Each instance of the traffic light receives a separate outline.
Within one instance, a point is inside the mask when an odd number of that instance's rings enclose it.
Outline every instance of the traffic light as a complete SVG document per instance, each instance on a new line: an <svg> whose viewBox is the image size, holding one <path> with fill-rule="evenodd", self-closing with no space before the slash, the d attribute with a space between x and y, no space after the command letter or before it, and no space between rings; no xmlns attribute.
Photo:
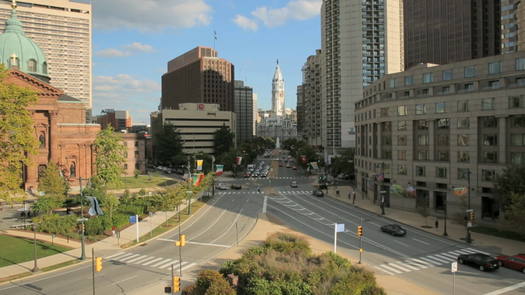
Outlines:
<svg viewBox="0 0 525 295"><path fill-rule="evenodd" d="M182 247L185 246L186 242L186 237L185 235L181 235L180 234L179 239L180 240L176 241L176 246Z"/></svg>
<svg viewBox="0 0 525 295"><path fill-rule="evenodd" d="M357 236L363 236L363 228L360 224L357 228Z"/></svg>
<svg viewBox="0 0 525 295"><path fill-rule="evenodd" d="M474 221L475 217L474 211L472 210L470 211L468 211L468 220L470 221Z"/></svg>
<svg viewBox="0 0 525 295"><path fill-rule="evenodd" d="M96 272L98 272L102 271L103 266L102 263L102 257L96 257L95 260L95 268Z"/></svg>
<svg viewBox="0 0 525 295"><path fill-rule="evenodd" d="M177 292L180 291L180 277L176 276L173 276L173 279L172 284L173 282L172 290L173 292Z"/></svg>

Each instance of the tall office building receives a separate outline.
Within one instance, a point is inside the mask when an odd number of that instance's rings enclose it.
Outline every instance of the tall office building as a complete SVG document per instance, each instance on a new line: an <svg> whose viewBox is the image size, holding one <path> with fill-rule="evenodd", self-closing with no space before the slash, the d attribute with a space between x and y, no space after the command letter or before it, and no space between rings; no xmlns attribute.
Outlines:
<svg viewBox="0 0 525 295"><path fill-rule="evenodd" d="M282 73L279 66L278 61L277 63L274 75L272 82L272 109L274 116L279 117L283 117L285 110L285 100L284 81Z"/></svg>
<svg viewBox="0 0 525 295"><path fill-rule="evenodd" d="M502 42L501 47L502 53L511 53L519 50L523 51L525 48L525 2L518 0L501 0L501 30Z"/></svg>
<svg viewBox="0 0 525 295"><path fill-rule="evenodd" d="M428 63L443 64L501 54L501 19L500 0L473 0L469 1L447 0L404 0L405 66L409 68L420 63Z"/></svg>
<svg viewBox="0 0 525 295"><path fill-rule="evenodd" d="M211 48L199 46L168 62L168 66L167 73L162 76L162 86L161 109L177 109L181 103L219 104L222 111L233 111L234 107L234 66L228 61L218 57L218 52Z"/></svg>
<svg viewBox="0 0 525 295"><path fill-rule="evenodd" d="M303 81L301 86L301 94L298 87L297 109L298 123L298 133L309 145L320 146L322 143L322 128L321 105L321 86L322 82L321 65L322 57L321 50L317 50L315 55L309 56L302 69L303 75ZM301 107L299 104L301 99Z"/></svg>
<svg viewBox="0 0 525 295"><path fill-rule="evenodd" d="M63 90L66 94L86 102L88 109L92 109L92 50L91 46L92 40L92 24L91 5L86 3L80 3L67 0L26 0L17 2L17 17L22 23L25 35L37 43L44 52L48 65L48 73L51 79L51 85ZM0 0L0 33L5 30L5 21L10 17L12 0Z"/></svg>
<svg viewBox="0 0 525 295"><path fill-rule="evenodd" d="M258 101L258 97L256 93L253 93L253 120L252 131L252 135L255 136L256 134L256 129L258 113L257 109Z"/></svg>
<svg viewBox="0 0 525 295"><path fill-rule="evenodd" d="M400 72L403 68L403 49L402 0L371 0L367 1L355 0L324 0L321 9L322 52L323 56L321 65L323 75L322 90L323 143L326 159L331 154L335 154L339 148L355 147L354 105L362 96L363 88L387 73Z"/></svg>
<svg viewBox="0 0 525 295"><path fill-rule="evenodd" d="M253 127L254 121L253 112L254 108L253 101L253 90L250 86L244 85L244 82L236 80L234 83L235 86L234 91L234 111L236 115L236 140L238 145L251 139L253 135Z"/></svg>

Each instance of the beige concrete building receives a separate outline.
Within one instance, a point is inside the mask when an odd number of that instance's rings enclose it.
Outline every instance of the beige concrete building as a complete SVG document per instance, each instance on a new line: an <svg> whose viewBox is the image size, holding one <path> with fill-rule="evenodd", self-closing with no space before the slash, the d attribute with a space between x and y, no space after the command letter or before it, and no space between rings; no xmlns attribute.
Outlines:
<svg viewBox="0 0 525 295"><path fill-rule="evenodd" d="M501 49L502 53L507 53L525 49L525 2L518 0L501 0Z"/></svg>
<svg viewBox="0 0 525 295"><path fill-rule="evenodd" d="M321 50L317 50L315 55L309 56L302 69L303 77L303 83L297 93L298 97L297 114L298 112L298 135L311 145L318 146L322 146L322 119L321 115L322 101L321 89L322 81L322 76L321 65L322 57ZM301 106L299 106L299 102L301 102Z"/></svg>
<svg viewBox="0 0 525 295"><path fill-rule="evenodd" d="M47 59L49 75L53 86L63 90L66 94L86 102L88 109L92 109L92 24L91 5L86 3L80 3L67 0L26 0L17 2L17 17L22 23L25 34L37 43L44 52ZM0 32L4 31L6 20L10 17L12 0L0 0Z"/></svg>
<svg viewBox="0 0 525 295"><path fill-rule="evenodd" d="M362 98L362 89L387 73L400 72L403 68L403 35L402 0L372 0L368 1L354 0L324 0L321 8L322 58L322 104L323 130L322 139L327 159L329 154L336 154L338 149L342 148L355 147L354 105Z"/></svg>
<svg viewBox="0 0 525 295"><path fill-rule="evenodd" d="M211 154L214 152L214 133L223 126L229 127L231 131L235 133L236 127L236 118L235 113L228 111L221 111L219 104L207 104L183 103L178 106L178 109L166 109L159 111L157 117L163 125L168 124L174 125L181 136L183 143L183 152L187 154L193 154L201 152Z"/></svg>
<svg viewBox="0 0 525 295"><path fill-rule="evenodd" d="M421 64L404 72L385 76L365 89L363 99L356 103L357 148L356 153L356 180L359 191L371 198L379 201L382 190L387 205L411 209L428 207L439 214L447 205L449 216L463 214L467 206L469 191L472 207L476 213L476 218L491 218L500 216L500 204L494 189L494 177L509 165L525 165L525 51L438 66L430 64ZM464 194L458 193L465 187Z"/></svg>
<svg viewBox="0 0 525 295"><path fill-rule="evenodd" d="M121 133L124 144L126 147L126 162L124 165L124 176L134 176L136 172L140 174L146 174L146 139L144 134L130 133Z"/></svg>

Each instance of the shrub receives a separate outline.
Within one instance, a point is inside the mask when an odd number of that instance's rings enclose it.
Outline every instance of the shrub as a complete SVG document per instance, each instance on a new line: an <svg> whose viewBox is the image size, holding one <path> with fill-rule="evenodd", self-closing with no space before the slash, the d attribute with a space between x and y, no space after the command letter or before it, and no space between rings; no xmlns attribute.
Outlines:
<svg viewBox="0 0 525 295"><path fill-rule="evenodd" d="M103 234L105 230L107 230L111 228L111 222L108 215L103 215L105 216L99 216L88 219L88 220L85 224L85 228L87 235L99 235Z"/></svg>
<svg viewBox="0 0 525 295"><path fill-rule="evenodd" d="M74 215L61 216L56 214L52 214L48 215L44 215L33 218L33 222L37 225L40 231L46 232L52 234L57 234L66 235L71 232L75 231L75 228L77 224L77 217Z"/></svg>
<svg viewBox="0 0 525 295"><path fill-rule="evenodd" d="M39 197L37 201L34 203L32 207L34 212L38 215L49 214L51 214L53 209L58 208L62 205L62 201L53 197L43 196L45 197Z"/></svg>
<svg viewBox="0 0 525 295"><path fill-rule="evenodd" d="M230 286L228 282L221 274L216 271L210 270L203 270L199 275L195 284L183 290L182 294L187 295L235 295L236 293L234 289Z"/></svg>

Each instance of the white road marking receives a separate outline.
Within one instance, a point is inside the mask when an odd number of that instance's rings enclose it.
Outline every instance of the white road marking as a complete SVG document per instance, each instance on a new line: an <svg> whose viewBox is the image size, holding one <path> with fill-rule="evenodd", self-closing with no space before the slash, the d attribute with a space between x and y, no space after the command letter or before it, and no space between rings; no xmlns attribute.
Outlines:
<svg viewBox="0 0 525 295"><path fill-rule="evenodd" d="M447 262L454 261L455 259L456 258L452 258L445 256L444 256L440 254L434 254L433 256L441 259L442 261Z"/></svg>
<svg viewBox="0 0 525 295"><path fill-rule="evenodd" d="M142 257L142 258L132 262L135 264L141 264L143 262L151 260L156 257L146 256L144 257Z"/></svg>
<svg viewBox="0 0 525 295"><path fill-rule="evenodd" d="M205 243L199 242L190 241L186 243L191 244L206 246L210 246L226 248L230 248L232 246L228 245L225 245L209 243Z"/></svg>
<svg viewBox="0 0 525 295"><path fill-rule="evenodd" d="M128 260L132 259L138 256L139 256L139 254L135 254L130 256L129 256L123 259L118 259L119 262L124 262Z"/></svg>
<svg viewBox="0 0 525 295"><path fill-rule="evenodd" d="M148 256L143 255L139 255L139 256L128 261L126 262L129 263L133 263L137 261L145 259L144 258L144 257L148 258Z"/></svg>
<svg viewBox="0 0 525 295"><path fill-rule="evenodd" d="M415 259L408 259L410 260L405 260L405 263L408 265L412 265L416 267L418 267L424 269L428 268L429 267L425 264L420 262L415 261Z"/></svg>
<svg viewBox="0 0 525 295"><path fill-rule="evenodd" d="M106 260L110 260L111 258L119 256L125 253L126 252L121 252L105 257Z"/></svg>
<svg viewBox="0 0 525 295"><path fill-rule="evenodd" d="M169 266L173 264L177 264L178 260L174 259L169 259L169 262L162 264L158 266L154 266L152 267L156 267L161 269L167 266ZM166 262L165 260L164 262Z"/></svg>
<svg viewBox="0 0 525 295"><path fill-rule="evenodd" d="M440 253L440 255L448 257L450 257L450 258L455 260L455 258L456 260L458 255L447 253Z"/></svg>
<svg viewBox="0 0 525 295"><path fill-rule="evenodd" d="M428 257L420 257L419 259L429 262L436 265L441 265L442 263L443 262L438 262Z"/></svg>
<svg viewBox="0 0 525 295"><path fill-rule="evenodd" d="M136 278L138 276L132 276L127 278L126 278L119 281L114 282L113 285L116 285L129 280Z"/></svg>
<svg viewBox="0 0 525 295"><path fill-rule="evenodd" d="M171 259L163 259L163 260L152 265L150 266L153 267L157 267L163 264L166 264L167 262L173 260Z"/></svg>
<svg viewBox="0 0 525 295"><path fill-rule="evenodd" d="M401 270L405 272L410 272L411 270L411 268L414 269L413 267L406 268L403 266L405 265L401 266L394 263L388 263L388 266L393 267L394 267Z"/></svg>
<svg viewBox="0 0 525 295"><path fill-rule="evenodd" d="M448 263L449 261L449 259L445 259L435 256L429 255L426 257L432 259L441 263Z"/></svg>
<svg viewBox="0 0 525 295"><path fill-rule="evenodd" d="M430 245L430 244L426 242L415 238L410 238L415 241L426 245Z"/></svg>
<svg viewBox="0 0 525 295"><path fill-rule="evenodd" d="M393 275L396 273L387 270L382 267L378 266L375 266L375 268L379 270L388 274L389 275Z"/></svg>
<svg viewBox="0 0 525 295"><path fill-rule="evenodd" d="M515 290L520 288L525 287L525 282L521 282L511 286L497 290L484 294L485 295L498 295Z"/></svg>
<svg viewBox="0 0 525 295"><path fill-rule="evenodd" d="M405 247L409 247L409 245L405 243L398 241L397 239L393 239L393 242L397 243Z"/></svg>
<svg viewBox="0 0 525 295"><path fill-rule="evenodd" d="M393 272L397 274L401 274L402 272L403 271L399 271L399 270L388 266L388 265L383 264L378 267L383 268L391 272Z"/></svg>
<svg viewBox="0 0 525 295"><path fill-rule="evenodd" d="M146 266L153 263L163 259L165 258L156 258L154 259L149 261L141 264L141 265Z"/></svg>
<svg viewBox="0 0 525 295"><path fill-rule="evenodd" d="M477 253L481 253L487 255L491 255L491 254L486 252L471 248L466 248L467 250L471 250L477 252Z"/></svg>
<svg viewBox="0 0 525 295"><path fill-rule="evenodd" d="M174 269L179 269L180 265L184 266L184 265L188 263L189 262L184 262L180 263L171 263L167 265L164 265L157 268L162 269L166 268L171 267L172 264Z"/></svg>
<svg viewBox="0 0 525 295"><path fill-rule="evenodd" d="M116 256L111 259L112 260L117 260L121 259L125 257L127 257L133 254L134 253L125 253L125 254L120 256L120 254L117 258Z"/></svg>

